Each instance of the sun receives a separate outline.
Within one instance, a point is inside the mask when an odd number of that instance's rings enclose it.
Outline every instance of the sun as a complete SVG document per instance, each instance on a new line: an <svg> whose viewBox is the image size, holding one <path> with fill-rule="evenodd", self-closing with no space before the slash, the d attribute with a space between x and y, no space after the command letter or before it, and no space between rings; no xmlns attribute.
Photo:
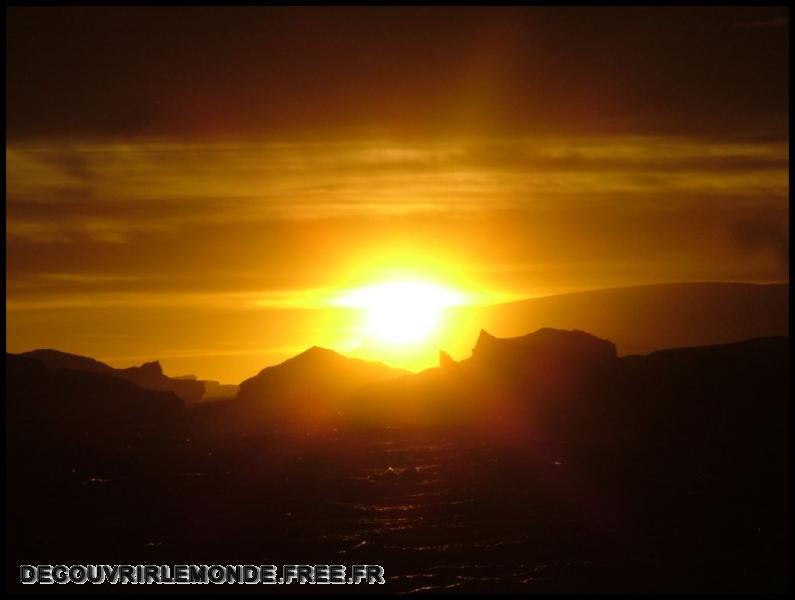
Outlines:
<svg viewBox="0 0 795 600"><path fill-rule="evenodd" d="M415 344L426 339L438 329L445 307L463 304L464 294L442 286L422 281L393 281L356 289L339 300L341 305L360 308L366 311L365 335L384 344L397 345Z"/></svg>

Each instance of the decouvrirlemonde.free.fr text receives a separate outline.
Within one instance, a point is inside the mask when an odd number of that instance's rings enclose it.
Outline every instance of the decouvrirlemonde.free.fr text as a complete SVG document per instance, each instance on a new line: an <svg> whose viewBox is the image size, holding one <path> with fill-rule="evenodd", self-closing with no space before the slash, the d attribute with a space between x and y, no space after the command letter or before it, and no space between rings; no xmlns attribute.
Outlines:
<svg viewBox="0 0 795 600"><path fill-rule="evenodd" d="M244 584L384 584L384 569L378 565L352 565L349 570L345 565L308 565L294 564L278 566L272 565L95 565L20 565L20 581L24 584Z"/></svg>

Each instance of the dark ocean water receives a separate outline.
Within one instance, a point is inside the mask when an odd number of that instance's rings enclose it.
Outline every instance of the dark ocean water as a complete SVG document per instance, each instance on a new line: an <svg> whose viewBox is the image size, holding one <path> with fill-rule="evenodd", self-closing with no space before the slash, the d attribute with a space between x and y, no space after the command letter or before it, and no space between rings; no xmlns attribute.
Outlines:
<svg viewBox="0 0 795 600"><path fill-rule="evenodd" d="M18 577L18 564L378 564L384 568L384 586L310 586L316 592L533 591L713 591L785 590L788 585L788 476L779 462L744 464L735 457L729 466L698 454L569 444L522 443L521 448L446 430L385 430L316 436L272 434L227 440L182 439L178 442L141 442L99 453L93 448L56 449L38 444L12 449L9 456L8 575L11 582ZM223 586L223 591L263 592L261 586ZM222 591L220 586L191 586L191 591ZM277 591L306 591L309 586L293 584ZM745 474L737 481L730 475L739 469Z"/></svg>

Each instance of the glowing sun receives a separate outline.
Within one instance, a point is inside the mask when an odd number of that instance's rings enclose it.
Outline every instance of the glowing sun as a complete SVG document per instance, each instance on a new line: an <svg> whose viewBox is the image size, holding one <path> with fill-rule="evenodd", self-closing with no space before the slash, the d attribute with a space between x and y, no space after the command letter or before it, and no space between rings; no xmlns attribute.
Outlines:
<svg viewBox="0 0 795 600"><path fill-rule="evenodd" d="M384 283L358 289L340 299L342 305L360 308L366 311L366 319L365 331L367 335L383 343L396 344L410 344L422 341L438 328L445 307L464 303L464 294L430 283L415 281L400 281Z"/></svg>

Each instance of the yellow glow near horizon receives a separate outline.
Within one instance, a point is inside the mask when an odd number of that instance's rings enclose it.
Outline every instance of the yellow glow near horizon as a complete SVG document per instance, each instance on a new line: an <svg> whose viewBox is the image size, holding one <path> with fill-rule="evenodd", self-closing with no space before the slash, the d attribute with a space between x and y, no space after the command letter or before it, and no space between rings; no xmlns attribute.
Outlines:
<svg viewBox="0 0 795 600"><path fill-rule="evenodd" d="M338 299L337 304L366 310L367 318L364 333L378 342L395 345L409 345L422 342L439 327L444 307L464 304L467 300L466 294L446 287L422 281L392 281L356 289Z"/></svg>

